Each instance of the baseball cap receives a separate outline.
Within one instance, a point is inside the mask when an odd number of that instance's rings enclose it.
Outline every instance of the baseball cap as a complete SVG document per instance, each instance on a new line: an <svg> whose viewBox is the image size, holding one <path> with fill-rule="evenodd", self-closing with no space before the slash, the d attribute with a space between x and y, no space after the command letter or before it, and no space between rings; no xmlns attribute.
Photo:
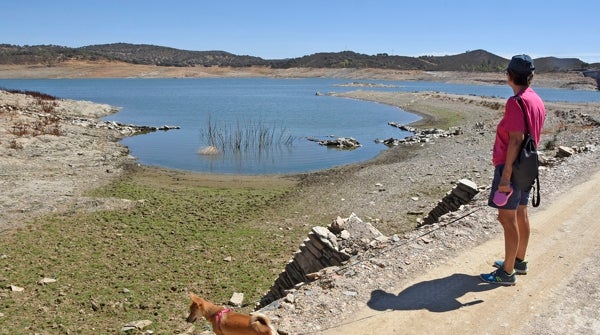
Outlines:
<svg viewBox="0 0 600 335"><path fill-rule="evenodd" d="M517 55L513 56L509 64L508 65L507 69L519 74L529 74L535 70L534 63L531 57L527 55L523 54L521 55Z"/></svg>

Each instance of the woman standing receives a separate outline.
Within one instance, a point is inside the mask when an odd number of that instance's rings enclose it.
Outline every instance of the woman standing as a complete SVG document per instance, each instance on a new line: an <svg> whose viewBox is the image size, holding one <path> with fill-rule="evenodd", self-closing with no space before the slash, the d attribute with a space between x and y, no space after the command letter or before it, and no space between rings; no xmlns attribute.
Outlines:
<svg viewBox="0 0 600 335"><path fill-rule="evenodd" d="M495 141L493 149L493 162L495 169L488 205L498 209L498 219L504 230L505 252L504 260L496 260L493 265L498 269L488 274L480 274L482 281L503 285L514 285L516 281L516 274L527 274L526 252L530 234L530 228L527 210L530 190L523 190L511 185L512 166L519 153L527 128L538 147L546 113L544 103L534 90L530 86L535 70L533 60L527 55L515 55L511 60L506 71L508 85L513 89L514 95L507 100L504 115L497 127ZM522 101L522 108L518 98Z"/></svg>

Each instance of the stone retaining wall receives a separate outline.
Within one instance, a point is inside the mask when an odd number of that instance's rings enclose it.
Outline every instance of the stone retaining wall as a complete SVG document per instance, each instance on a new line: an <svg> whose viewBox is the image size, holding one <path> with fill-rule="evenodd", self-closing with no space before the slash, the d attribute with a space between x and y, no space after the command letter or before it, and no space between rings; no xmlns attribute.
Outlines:
<svg viewBox="0 0 600 335"><path fill-rule="evenodd" d="M287 295L287 291L296 287L301 284L315 280L314 274L327 267L342 265L349 260L351 256L367 249L374 240L384 241L388 239L368 222L363 222L354 213L347 219L338 218L326 228L317 226L313 228L292 258L287 264L284 270L279 276L269 291L260 301L259 308L263 307Z"/></svg>
<svg viewBox="0 0 600 335"><path fill-rule="evenodd" d="M477 185L472 181L465 179L461 179L457 184L454 189L447 194L427 216L420 225L426 225L435 223L443 215L458 210L461 206L470 202L479 192Z"/></svg>

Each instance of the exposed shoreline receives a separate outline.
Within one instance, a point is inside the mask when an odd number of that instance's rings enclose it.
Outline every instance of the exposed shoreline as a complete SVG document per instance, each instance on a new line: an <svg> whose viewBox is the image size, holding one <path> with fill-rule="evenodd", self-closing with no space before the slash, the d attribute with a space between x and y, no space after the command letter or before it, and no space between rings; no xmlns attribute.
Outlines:
<svg viewBox="0 0 600 335"><path fill-rule="evenodd" d="M427 71L412 70L408 71L381 69L365 69L343 68L339 69L311 68L274 69L263 67L234 68L226 67L172 67L148 65L138 65L120 62L110 62L68 61L51 66L43 65L0 65L0 78L7 79L53 79L100 78L245 78L254 77L277 78L343 78L351 80L370 80L429 81L491 85L504 85L505 78L502 73ZM536 75L535 82L537 86L543 87L599 91L597 82L593 78L585 77L580 72L570 72L566 73L544 73Z"/></svg>

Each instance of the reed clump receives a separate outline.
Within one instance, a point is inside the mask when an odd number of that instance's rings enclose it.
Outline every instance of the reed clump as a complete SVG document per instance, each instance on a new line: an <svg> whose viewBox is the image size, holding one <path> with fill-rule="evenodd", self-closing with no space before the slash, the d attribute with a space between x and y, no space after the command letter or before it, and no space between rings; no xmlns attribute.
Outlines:
<svg viewBox="0 0 600 335"><path fill-rule="evenodd" d="M290 147L294 145L296 137L290 134L286 127L282 125L270 125L261 120L252 122L243 122L238 120L233 124L224 124L220 125L214 120L209 117L206 127L200 130L200 135L201 141L207 144L208 147L216 148L222 153L230 152L237 153L242 153L256 151L260 152L282 146Z"/></svg>

